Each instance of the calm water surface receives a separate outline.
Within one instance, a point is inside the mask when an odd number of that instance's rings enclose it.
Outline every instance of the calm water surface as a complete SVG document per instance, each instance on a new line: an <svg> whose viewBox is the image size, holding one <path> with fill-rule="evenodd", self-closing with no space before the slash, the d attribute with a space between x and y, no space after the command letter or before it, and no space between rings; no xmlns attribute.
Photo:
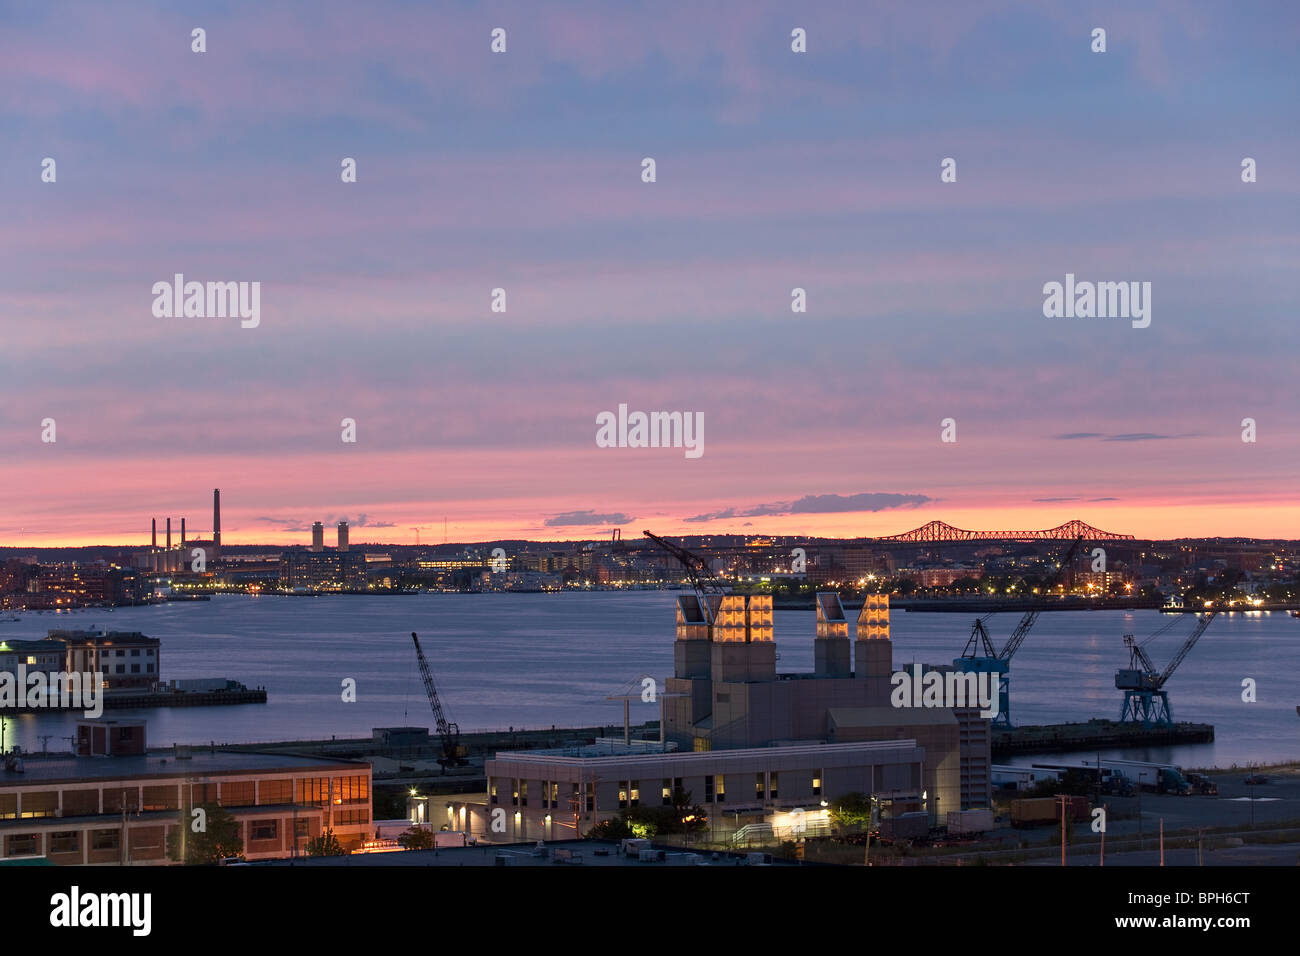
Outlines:
<svg viewBox="0 0 1300 956"><path fill-rule="evenodd" d="M296 597L220 595L211 601L55 615L20 612L21 622L0 624L0 638L42 638L49 628L97 625L159 637L163 678L227 677L268 689L268 705L108 712L115 716L148 716L151 744L240 742L370 735L371 727L432 723L409 634L418 631L449 717L465 730L621 723L621 703L604 700L642 675L671 676L675 594L671 592L508 594ZM1223 766L1300 759L1300 620L1275 612L1218 616L1167 686L1175 719L1213 723L1218 737L1213 744L1127 753L1135 759L1171 760L1184 766ZM1114 687L1114 671L1128 664L1122 634L1146 637L1171 619L1154 611L1045 612L1015 658L1011 673L1012 719L1018 723L1049 723L1119 715L1121 697ZM971 627L967 614L892 614L895 665L946 662L961 654ZM810 611L776 611L779 671L812 671L814 614ZM50 749L66 749L74 715L24 715L5 719L7 741L37 751L48 734ZM1164 667L1194 623L1190 614L1147 647L1157 666ZM993 616L988 627L999 648L1015 626L1019 613ZM655 719L658 707L634 702L633 720ZM1242 702L1242 680L1249 677L1257 682L1257 702ZM341 700L343 679L356 680L356 703Z"/></svg>

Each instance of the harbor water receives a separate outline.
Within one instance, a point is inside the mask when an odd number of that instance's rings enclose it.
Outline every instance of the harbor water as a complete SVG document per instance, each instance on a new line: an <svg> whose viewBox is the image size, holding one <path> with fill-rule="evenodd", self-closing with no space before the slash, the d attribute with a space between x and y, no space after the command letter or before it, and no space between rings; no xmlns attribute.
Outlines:
<svg viewBox="0 0 1300 956"><path fill-rule="evenodd" d="M55 627L136 630L160 639L163 679L225 677L268 689L269 703L238 706L105 711L107 717L147 717L151 745L368 737L375 726L433 725L409 633L418 632L446 710L463 730L621 724L623 704L605 698L625 693L644 676L671 677L675 592L640 591L542 594L448 594L306 597L218 595L211 600L60 614L19 612L20 621L0 623L0 639L38 639ZM1300 760L1300 621L1282 612L1220 614L1166 685L1174 719L1214 724L1216 741L1127 755L1201 767L1227 767ZM1170 615L1146 611L1044 612L1012 663L1010 716L1017 725L1118 718L1122 697L1113 684L1116 669L1129 666L1123 634L1145 638L1172 620ZM896 611L891 615L895 666L947 663L961 654L972 627L969 615ZM4 717L6 740L27 750L66 750L77 714L27 712ZM776 611L778 671L809 672L813 666L814 613L810 611ZM1165 667L1194 625L1194 615L1182 615L1145 649L1158 667ZM1021 616L1010 612L991 617L987 625L997 648L1003 645ZM657 720L658 706L633 701L632 721ZM1243 700L1246 680L1255 682L1255 701ZM355 681L355 701L344 700L346 680ZM1064 757L1074 763L1093 756L1091 752Z"/></svg>

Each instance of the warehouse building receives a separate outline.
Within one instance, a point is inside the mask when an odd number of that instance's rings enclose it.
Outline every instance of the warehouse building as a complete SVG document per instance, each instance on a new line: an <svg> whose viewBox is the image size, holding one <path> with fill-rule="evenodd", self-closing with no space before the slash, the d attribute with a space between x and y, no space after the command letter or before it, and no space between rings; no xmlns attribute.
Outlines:
<svg viewBox="0 0 1300 956"><path fill-rule="evenodd" d="M10 761L0 775L0 860L44 857L55 864L166 864L168 832L179 827L182 809L215 803L229 811L238 823L247 860L288 857L329 826L345 848L358 847L371 831L371 767L368 763L344 760L176 747L168 751L146 750L143 720L78 722L78 756L27 755L22 761Z"/></svg>

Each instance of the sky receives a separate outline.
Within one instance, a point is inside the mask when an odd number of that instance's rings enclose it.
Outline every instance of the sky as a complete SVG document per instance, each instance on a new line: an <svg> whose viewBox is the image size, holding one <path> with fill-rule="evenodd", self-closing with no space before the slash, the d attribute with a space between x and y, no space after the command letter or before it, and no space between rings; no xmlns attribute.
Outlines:
<svg viewBox="0 0 1300 956"><path fill-rule="evenodd" d="M1300 538L1297 303L1300 9L1290 2L745 3L424 3L8 4L0 14L0 546L148 542L149 519L187 516L191 537L209 531L212 488L222 488L224 542L306 543L312 521L351 521L356 541L474 540L720 532L859 536L901 533L936 518L970 530L1051 528L1070 519L1138 537L1233 535ZM1150 320L1045 317L1045 283L1077 281L1151 282ZM229 317L155 316L153 284L185 280L260 282L258 326ZM597 416L620 407L703 417L703 450L597 446ZM955 159L956 182L940 181L943 159ZM792 312L792 289L805 289L807 311ZM356 160L356 182L342 182L343 158ZM793 29L806 30L806 53L792 51Z"/></svg>

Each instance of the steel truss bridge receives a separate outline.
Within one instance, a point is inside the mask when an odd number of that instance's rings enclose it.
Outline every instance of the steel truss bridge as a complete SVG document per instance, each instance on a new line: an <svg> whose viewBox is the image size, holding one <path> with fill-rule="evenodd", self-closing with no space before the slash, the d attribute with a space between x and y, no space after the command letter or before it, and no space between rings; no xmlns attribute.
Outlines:
<svg viewBox="0 0 1300 956"><path fill-rule="evenodd" d="M1078 520L1072 520L1054 528L1036 531L973 531L957 528L940 521L933 521L903 534L875 538L874 541L915 542L921 543L930 542L978 541L993 540L1038 541L1053 540L1073 540L1080 537L1089 542L1112 540L1136 540L1134 536L1103 531Z"/></svg>

